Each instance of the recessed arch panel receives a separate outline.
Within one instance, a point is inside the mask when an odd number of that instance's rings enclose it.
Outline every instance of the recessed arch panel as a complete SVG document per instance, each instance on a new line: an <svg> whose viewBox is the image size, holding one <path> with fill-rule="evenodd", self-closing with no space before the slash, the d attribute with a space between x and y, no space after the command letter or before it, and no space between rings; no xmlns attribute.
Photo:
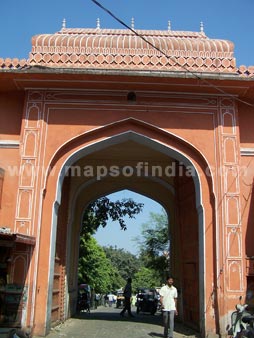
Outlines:
<svg viewBox="0 0 254 338"><path fill-rule="evenodd" d="M148 137L138 133L131 131L126 131L126 132L116 135L107 139L102 140L89 145L80 149L72 154L63 165L61 171L59 175L59 182L57 191L56 200L59 202L61 198L61 188L63 180L65 176L71 165L83 157L87 155L97 151L102 150L112 145L116 144L120 144L129 140L131 140L137 143L144 145L157 151L165 154L171 157L184 164L188 168L194 168L194 173L193 178L195 186L196 192L196 207L202 204L201 200L199 175L190 157L178 150L171 147L168 147L162 143L154 140Z"/></svg>
<svg viewBox="0 0 254 338"><path fill-rule="evenodd" d="M205 326L205 306L206 302L204 289L205 277L205 226L204 222L205 216L202 198L202 181L210 189L210 193L213 193L213 174L209 178L205 173L209 165L201 153L190 144L178 137L162 130L140 123L135 124L133 121L125 121L126 125L122 124L120 128L116 128L116 130L110 130L111 126L106 131L104 127L101 135L100 130L96 130L91 133L87 133L89 137L86 139L87 135L83 135L66 144L52 157L50 168L57 168L58 178L49 178L45 183L45 190L52 180L56 182L55 203L60 203L63 183L66 174L71 166L81 159L89 155L115 145L119 145L124 142L131 141L163 154L180 162L186 167L191 168L193 182L195 187L195 207L197 212L198 224L198 235L199 239L198 250L199 259L198 263L199 279L200 318L201 326L201 331L203 331ZM52 239L56 238L57 217L53 217L51 227ZM49 279L49 289L52 289L52 275ZM51 251L51 259L52 265L54 259L53 254L54 250ZM50 298L47 303L50 304ZM54 245L52 242L52 249Z"/></svg>

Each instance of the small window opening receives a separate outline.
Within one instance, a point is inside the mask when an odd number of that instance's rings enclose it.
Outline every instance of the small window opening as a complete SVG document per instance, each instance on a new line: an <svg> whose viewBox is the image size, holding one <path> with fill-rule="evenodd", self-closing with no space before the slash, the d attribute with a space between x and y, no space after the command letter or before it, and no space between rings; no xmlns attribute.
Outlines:
<svg viewBox="0 0 254 338"><path fill-rule="evenodd" d="M136 96L135 92L129 92L127 96L127 100L130 101L135 102L136 100Z"/></svg>

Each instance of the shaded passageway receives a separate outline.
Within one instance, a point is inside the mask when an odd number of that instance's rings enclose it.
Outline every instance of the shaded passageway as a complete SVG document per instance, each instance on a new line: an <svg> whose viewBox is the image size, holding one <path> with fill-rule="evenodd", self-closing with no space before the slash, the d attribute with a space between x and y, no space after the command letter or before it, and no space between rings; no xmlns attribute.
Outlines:
<svg viewBox="0 0 254 338"><path fill-rule="evenodd" d="M120 311L114 307L106 307L100 306L95 310L91 310L90 314L83 312L75 317L68 320L64 323L56 327L51 329L50 333L46 338L56 338L63 337L74 338L78 337L83 338L140 338L163 337L162 319L160 311L153 316L145 313L139 313L138 315L133 311L137 310L134 306L132 310L135 315L135 318L123 317L119 316ZM174 338L187 337L192 338L199 337L199 335L189 328L186 327L176 321ZM35 336L32 338L40 338Z"/></svg>
<svg viewBox="0 0 254 338"><path fill-rule="evenodd" d="M81 221L86 207L93 201L105 195L119 191L129 190L152 199L163 206L168 216L168 225L170 241L170 269L175 278L176 286L179 290L179 317L185 323L202 332L204 321L200 320L200 314L204 314L204 287L202 270L204 272L203 235L204 223L199 176L189 159L171 147L167 147L139 133L128 131L108 139L83 148L71 155L62 167L64 171L69 170L58 183L58 193L52 226L55 232L51 260L55 272L51 276L49 289L53 291L48 294L51 311L51 319L48 311L48 328L75 314L77 298L77 287L78 283L77 276ZM99 171L97 179L81 175L82 169L88 167L95 172ZM111 169L118 167L117 177L111 174ZM49 177L48 186L52 187L54 177ZM186 175L188 169L192 169L193 176ZM105 174L101 175L100 170L103 166ZM134 127L127 124L124 129ZM188 238L184 235L188 231ZM68 292L68 298L64 294Z"/></svg>

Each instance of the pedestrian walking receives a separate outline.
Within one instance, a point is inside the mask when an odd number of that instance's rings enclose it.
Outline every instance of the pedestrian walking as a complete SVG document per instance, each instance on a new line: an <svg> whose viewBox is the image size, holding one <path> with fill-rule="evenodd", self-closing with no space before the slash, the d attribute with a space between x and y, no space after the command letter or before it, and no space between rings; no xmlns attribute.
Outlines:
<svg viewBox="0 0 254 338"><path fill-rule="evenodd" d="M109 307L112 307L114 300L114 295L111 293L109 293L108 296L108 301Z"/></svg>
<svg viewBox="0 0 254 338"><path fill-rule="evenodd" d="M130 278L128 278L127 283L124 289L124 293L123 294L125 299L124 302L124 307L120 314L123 318L125 311L127 311L129 316L132 317L134 317L131 312L131 306L132 288L132 279Z"/></svg>
<svg viewBox="0 0 254 338"><path fill-rule="evenodd" d="M174 324L174 316L178 314L177 309L177 299L178 295L177 290L173 285L174 280L172 276L168 276L166 280L166 285L163 286L160 290L160 300L163 313L164 338L173 338Z"/></svg>

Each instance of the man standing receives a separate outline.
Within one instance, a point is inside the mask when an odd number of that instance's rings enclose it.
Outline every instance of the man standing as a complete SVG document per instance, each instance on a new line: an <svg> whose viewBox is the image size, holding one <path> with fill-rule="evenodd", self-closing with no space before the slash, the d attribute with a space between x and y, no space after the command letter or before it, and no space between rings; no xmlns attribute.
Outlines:
<svg viewBox="0 0 254 338"><path fill-rule="evenodd" d="M160 300L162 308L163 314L164 337L165 338L173 338L174 322L174 314L178 315L177 308L177 290L173 285L173 278L174 277L168 276L166 280L167 284L163 286L160 290Z"/></svg>
<svg viewBox="0 0 254 338"><path fill-rule="evenodd" d="M126 310L127 310L128 314L130 317L134 317L131 312L131 303L132 291L132 287L131 282L132 284L132 279L130 278L128 278L127 283L124 289L124 292L125 302L123 310L120 313L120 315L123 317Z"/></svg>

